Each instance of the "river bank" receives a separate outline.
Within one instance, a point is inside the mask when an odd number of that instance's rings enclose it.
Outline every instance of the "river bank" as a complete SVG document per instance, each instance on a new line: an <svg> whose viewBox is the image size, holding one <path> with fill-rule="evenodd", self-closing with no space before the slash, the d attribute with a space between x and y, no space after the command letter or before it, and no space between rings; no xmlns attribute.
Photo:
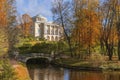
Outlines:
<svg viewBox="0 0 120 80"><path fill-rule="evenodd" d="M51 65L54 66L62 68L77 70L88 71L120 71L120 61L101 61L103 62L99 61L92 61L94 62L90 61L86 60L87 61L71 58L66 58L68 59L62 58L60 59L56 59L51 62ZM13 67L14 68L16 73L17 73L17 77L20 78L17 80L30 80L29 77L29 73L27 68L28 67L23 65L17 61L13 60L13 62L11 59L11 63Z"/></svg>
<svg viewBox="0 0 120 80"><path fill-rule="evenodd" d="M51 64L55 66L60 67L71 69L79 70L92 71L120 71L120 61L106 61L98 62L100 61L93 62L86 60L88 61L83 61L76 59L57 59L51 62Z"/></svg>

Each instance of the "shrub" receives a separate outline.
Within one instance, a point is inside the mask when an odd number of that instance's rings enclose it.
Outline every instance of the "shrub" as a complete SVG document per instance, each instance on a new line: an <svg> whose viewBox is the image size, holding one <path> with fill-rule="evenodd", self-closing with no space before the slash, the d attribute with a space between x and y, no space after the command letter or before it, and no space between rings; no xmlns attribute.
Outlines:
<svg viewBox="0 0 120 80"><path fill-rule="evenodd" d="M94 53L90 55L90 62L92 62L93 66L98 66L102 64L104 60L104 58L101 54L95 53Z"/></svg>
<svg viewBox="0 0 120 80"><path fill-rule="evenodd" d="M19 47L18 48L20 53L24 54L25 53L45 53L50 54L51 52L58 53L68 52L68 46L65 42L61 41L59 42L44 42L36 43L33 45L32 43L28 42L25 43Z"/></svg>
<svg viewBox="0 0 120 80"><path fill-rule="evenodd" d="M19 51L20 54L29 53L32 45L28 43L24 44L22 46L18 47Z"/></svg>
<svg viewBox="0 0 120 80"><path fill-rule="evenodd" d="M35 44L35 45L31 47L31 52L36 53L41 53L42 52L41 49L42 46L41 43L39 43Z"/></svg>
<svg viewBox="0 0 120 80"><path fill-rule="evenodd" d="M56 45L54 43L50 43L42 42L43 43L38 43L31 47L31 52L36 53L50 53L56 49Z"/></svg>
<svg viewBox="0 0 120 80"><path fill-rule="evenodd" d="M0 79L3 80L17 80L16 74L14 70L8 61L9 60L4 60L2 64L3 71L0 73Z"/></svg>
<svg viewBox="0 0 120 80"><path fill-rule="evenodd" d="M98 62L104 61L104 58L101 54L97 53L93 53L92 55L91 53L90 59L91 61Z"/></svg>
<svg viewBox="0 0 120 80"><path fill-rule="evenodd" d="M64 41L61 41L57 42L57 51L59 52L63 52L65 53L69 52L69 48L68 44Z"/></svg>

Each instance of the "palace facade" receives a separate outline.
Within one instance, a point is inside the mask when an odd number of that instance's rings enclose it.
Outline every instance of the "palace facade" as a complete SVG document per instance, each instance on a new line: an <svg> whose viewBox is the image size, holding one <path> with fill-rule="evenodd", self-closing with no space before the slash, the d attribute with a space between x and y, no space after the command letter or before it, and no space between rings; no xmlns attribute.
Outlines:
<svg viewBox="0 0 120 80"><path fill-rule="evenodd" d="M37 38L43 38L49 41L59 41L63 35L63 28L60 26L52 22L48 22L47 20L48 19L40 15L36 15L38 16L34 16L33 19L34 24L33 24L31 33L32 33L33 36Z"/></svg>

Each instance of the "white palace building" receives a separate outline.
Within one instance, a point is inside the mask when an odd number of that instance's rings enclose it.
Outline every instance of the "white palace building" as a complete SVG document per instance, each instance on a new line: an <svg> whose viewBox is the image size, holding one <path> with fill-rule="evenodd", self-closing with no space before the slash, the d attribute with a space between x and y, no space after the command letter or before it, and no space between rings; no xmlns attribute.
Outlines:
<svg viewBox="0 0 120 80"><path fill-rule="evenodd" d="M31 33L32 33L34 37L43 38L49 41L59 41L63 35L63 28L60 26L52 22L48 22L46 18L40 15L36 15L38 16L34 16L33 18L34 26L33 24L32 29Z"/></svg>

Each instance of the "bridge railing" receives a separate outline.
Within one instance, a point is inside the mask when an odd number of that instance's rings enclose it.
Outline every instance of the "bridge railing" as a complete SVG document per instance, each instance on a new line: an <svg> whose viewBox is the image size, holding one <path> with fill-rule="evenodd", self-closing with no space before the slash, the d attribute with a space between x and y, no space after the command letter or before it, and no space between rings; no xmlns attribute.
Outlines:
<svg viewBox="0 0 120 80"><path fill-rule="evenodd" d="M31 53L29 54L20 54L18 57L18 59L24 59L26 57L41 57L39 56L44 57L51 57L52 59L53 55L49 54L41 53Z"/></svg>

